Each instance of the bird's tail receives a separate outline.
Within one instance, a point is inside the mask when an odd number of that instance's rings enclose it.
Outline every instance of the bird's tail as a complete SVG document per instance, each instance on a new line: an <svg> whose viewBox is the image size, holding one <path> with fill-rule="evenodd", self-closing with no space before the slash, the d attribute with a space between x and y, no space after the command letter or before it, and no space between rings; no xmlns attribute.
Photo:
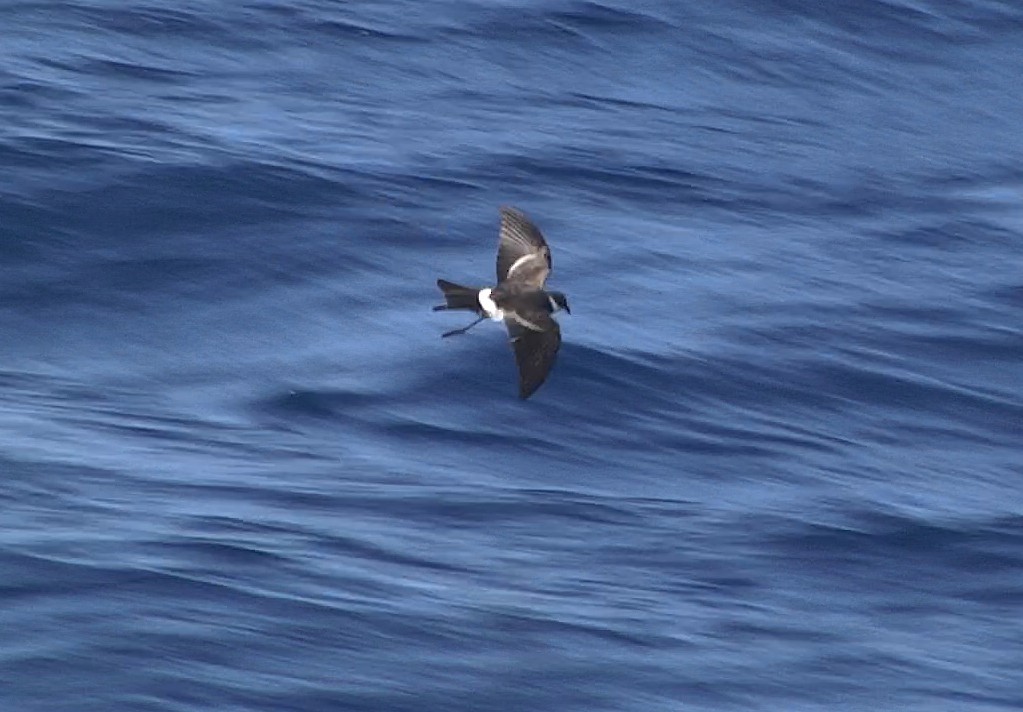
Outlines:
<svg viewBox="0 0 1023 712"><path fill-rule="evenodd" d="M482 309L478 299L479 289L459 285L439 278L437 284L444 294L446 304L434 307L433 311L459 309L470 310L480 313Z"/></svg>

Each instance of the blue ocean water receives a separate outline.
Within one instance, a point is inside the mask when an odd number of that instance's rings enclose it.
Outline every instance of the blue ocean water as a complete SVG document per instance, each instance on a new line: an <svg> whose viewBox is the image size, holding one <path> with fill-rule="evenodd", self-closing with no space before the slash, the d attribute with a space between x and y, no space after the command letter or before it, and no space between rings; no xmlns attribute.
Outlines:
<svg viewBox="0 0 1023 712"><path fill-rule="evenodd" d="M45 0L0 3L0 712L186 711L1023 710L1023 47L1023 6L1013 0L783 0L703 2L549 0L293 2ZM559 315L565 340L552 377L530 401L517 400L515 365L501 329L489 323L453 340L438 337L469 320L433 311L436 277L471 283L491 277L500 204L521 207L544 229L555 256L551 286L568 293L574 314Z"/></svg>

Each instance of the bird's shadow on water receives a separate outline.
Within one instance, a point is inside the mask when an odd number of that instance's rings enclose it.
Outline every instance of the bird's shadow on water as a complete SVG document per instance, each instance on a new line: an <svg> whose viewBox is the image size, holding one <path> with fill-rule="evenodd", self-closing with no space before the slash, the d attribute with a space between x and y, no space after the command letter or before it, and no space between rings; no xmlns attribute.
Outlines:
<svg viewBox="0 0 1023 712"><path fill-rule="evenodd" d="M566 343L562 345L555 364L543 385L529 399L517 398L518 378L514 353L504 340L476 339L469 345L467 337L458 337L459 348L453 348L443 362L436 361L418 370L419 377L410 387L409 400L421 403L430 402L438 408L496 413L514 418L516 413L528 418L546 413L552 415L564 410L606 411L611 403L626 408L642 405L643 399L636 397L649 391L651 395L663 390L665 378L657 373L657 368L645 364L640 360L621 356L595 348Z"/></svg>
<svg viewBox="0 0 1023 712"><path fill-rule="evenodd" d="M676 411L685 410L694 360L684 355L672 357L657 357L636 353L619 352L575 344L563 345L560 366L545 388L549 389L542 407L555 409L578 418L606 420L618 417L664 410Z"/></svg>
<svg viewBox="0 0 1023 712"><path fill-rule="evenodd" d="M602 419L663 409L686 409L687 384L695 380L694 360L682 355L674 358L615 353L587 346L564 344L555 366L544 385L528 400L517 398L517 375L514 354L504 341L462 336L444 340L445 344L463 344L416 365L413 377L389 389L321 387L301 383L255 399L250 405L255 412L276 419L314 421L345 419L380 408L391 412L440 413L478 421L498 416L515 420L571 415L578 420Z"/></svg>
<svg viewBox="0 0 1023 712"><path fill-rule="evenodd" d="M256 400L253 407L256 412L268 416L289 420L303 420L330 419L340 414L351 412L372 404L375 400L374 395L350 390L327 388L320 389L294 388Z"/></svg>
<svg viewBox="0 0 1023 712"><path fill-rule="evenodd" d="M714 457L730 455L772 456L794 443L782 443L755 420L742 415L724 425L720 420L723 407L731 412L749 402L750 393L770 393L779 374L751 372L751 365L740 361L712 361L698 354L655 355L638 352L619 352L567 342L548 381L529 400L518 399L515 360L503 339L467 338L438 355L418 361L413 372L383 388L295 387L259 398L250 405L264 427L335 439L340 435L393 448L449 446L468 458L470 453L499 453L506 458L531 453L538 457L559 457L604 466L604 458L618 460L630 452L646 458L667 451Z"/></svg>

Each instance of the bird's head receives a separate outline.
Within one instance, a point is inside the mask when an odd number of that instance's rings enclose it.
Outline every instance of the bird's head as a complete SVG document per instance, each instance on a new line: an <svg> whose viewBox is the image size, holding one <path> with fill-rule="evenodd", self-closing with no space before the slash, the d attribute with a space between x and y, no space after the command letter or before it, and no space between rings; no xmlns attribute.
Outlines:
<svg viewBox="0 0 1023 712"><path fill-rule="evenodd" d="M553 312L556 312L562 309L571 315L571 311L568 304L567 299L564 293L551 291L553 292L548 292L551 303Z"/></svg>

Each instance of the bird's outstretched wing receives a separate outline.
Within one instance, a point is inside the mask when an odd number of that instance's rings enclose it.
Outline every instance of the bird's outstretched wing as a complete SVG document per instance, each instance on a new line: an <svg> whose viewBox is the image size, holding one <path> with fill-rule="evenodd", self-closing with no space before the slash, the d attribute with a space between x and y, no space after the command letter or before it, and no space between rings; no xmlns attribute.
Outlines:
<svg viewBox="0 0 1023 712"><path fill-rule="evenodd" d="M500 235L497 260L497 278L499 283L507 280L538 288L542 287L550 272L552 265L549 247L539 229L519 210L509 207L502 207Z"/></svg>
<svg viewBox="0 0 1023 712"><path fill-rule="evenodd" d="M543 383L554 364L561 342L560 329L556 321L547 314L528 314L517 320L517 315L510 315L505 321L515 355L520 378L519 396L523 399L529 398ZM543 330L535 330L538 325Z"/></svg>

